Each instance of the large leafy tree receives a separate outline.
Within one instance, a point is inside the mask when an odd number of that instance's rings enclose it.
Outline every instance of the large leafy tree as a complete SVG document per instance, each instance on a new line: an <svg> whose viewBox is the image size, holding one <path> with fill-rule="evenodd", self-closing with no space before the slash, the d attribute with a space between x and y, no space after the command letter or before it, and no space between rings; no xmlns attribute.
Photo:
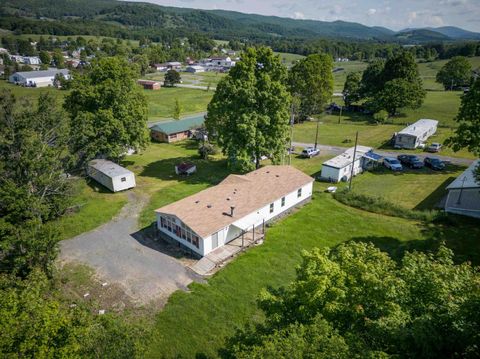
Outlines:
<svg viewBox="0 0 480 359"><path fill-rule="evenodd" d="M218 142L228 159L230 165L238 167L243 170L249 170L260 165L261 156L269 156L274 163L278 163L285 151L288 134L290 97L284 84L287 76L286 69L281 63L279 57L274 55L271 49L262 47L257 49L249 48L243 53L242 58L225 78L221 80L209 105L206 125L210 133L216 133Z"/></svg>
<svg viewBox="0 0 480 359"><path fill-rule="evenodd" d="M466 85L470 82L472 75L472 67L468 59L462 56L457 56L448 61L439 71L436 76L436 81L440 83L444 86L445 90L449 89L452 90L456 87Z"/></svg>
<svg viewBox="0 0 480 359"><path fill-rule="evenodd" d="M179 72L173 69L171 69L166 72L164 76L164 86L168 87L172 87L181 82L181 76Z"/></svg>
<svg viewBox="0 0 480 359"><path fill-rule="evenodd" d="M359 72L354 72L348 74L344 85L343 94L344 101L346 106L349 106L361 99L361 76Z"/></svg>
<svg viewBox="0 0 480 359"><path fill-rule="evenodd" d="M369 63L369 64L362 74L361 89L362 97L368 97L372 96L378 92L383 88L383 73L385 65L385 61L381 59L376 59Z"/></svg>
<svg viewBox="0 0 480 359"><path fill-rule="evenodd" d="M107 57L93 63L91 70L84 75L75 78L72 84L72 89L65 101L65 108L70 114L72 122L72 152L79 155L80 164L102 155L117 162L129 148L142 149L146 146L148 139L146 123L147 119L147 104L145 96L135 82L135 72L125 60L114 57Z"/></svg>
<svg viewBox="0 0 480 359"><path fill-rule="evenodd" d="M325 106L331 98L333 93L333 61L330 55L324 54L313 54L297 62L291 69L288 78L289 88L291 95L300 99L300 116L304 118L322 112Z"/></svg>
<svg viewBox="0 0 480 359"><path fill-rule="evenodd" d="M0 95L0 169L2 174L0 178L0 270L25 275L35 266L40 266L46 271L55 255L56 234L51 229L43 226L43 223L62 215L68 205L70 186L65 174L70 161L68 149L69 133L69 124L67 116L57 105L54 97L50 94L41 95L36 105L26 102L18 103L10 91L3 91Z"/></svg>
<svg viewBox="0 0 480 359"><path fill-rule="evenodd" d="M420 82L410 82L406 79L399 78L386 82L382 90L377 95L373 102L373 106L377 111L386 110L391 117L396 114L398 109L401 108L409 107L413 109L419 108L422 104L425 96L425 91Z"/></svg>
<svg viewBox="0 0 480 359"><path fill-rule="evenodd" d="M479 78L473 82L468 93L463 95L460 108L455 120L459 124L453 136L447 139L446 144L450 145L456 152L463 148L466 148L477 156L480 156L480 78ZM477 181L480 183L480 165L476 170Z"/></svg>
<svg viewBox="0 0 480 359"><path fill-rule="evenodd" d="M234 357L260 357L273 353L272 357L369 358L409 358L413 357L434 358L477 357L480 353L478 346L480 322L480 316L477 309L480 296L480 273L469 264L454 265L452 252L442 245L436 254L406 253L399 264L371 244L350 242L339 246L333 250L317 249L303 255L303 260L297 271L296 280L286 288L262 291L259 304L266 317L265 324L240 332L228 342L226 353Z"/></svg>

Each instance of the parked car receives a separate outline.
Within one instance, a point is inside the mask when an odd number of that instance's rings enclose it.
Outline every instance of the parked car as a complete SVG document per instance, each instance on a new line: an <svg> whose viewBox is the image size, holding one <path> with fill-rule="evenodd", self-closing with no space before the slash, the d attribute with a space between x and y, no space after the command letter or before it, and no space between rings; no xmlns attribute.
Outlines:
<svg viewBox="0 0 480 359"><path fill-rule="evenodd" d="M427 167L429 167L434 170L443 170L445 167L445 163L439 159L437 158L430 157L426 157L424 160L424 165Z"/></svg>
<svg viewBox="0 0 480 359"><path fill-rule="evenodd" d="M399 155L397 158L402 164L408 167L417 169L419 168L423 168L424 164L417 156L413 155Z"/></svg>
<svg viewBox="0 0 480 359"><path fill-rule="evenodd" d="M301 156L305 158L311 158L315 156L319 155L320 151L319 150L312 147L306 147L302 152Z"/></svg>
<svg viewBox="0 0 480 359"><path fill-rule="evenodd" d="M440 143L432 143L431 145L427 147L426 151L430 152L435 153L440 151L442 146Z"/></svg>
<svg viewBox="0 0 480 359"><path fill-rule="evenodd" d="M384 166L389 169L393 171L402 171L403 169L403 167L400 162L396 159L392 157L386 157L383 162Z"/></svg>

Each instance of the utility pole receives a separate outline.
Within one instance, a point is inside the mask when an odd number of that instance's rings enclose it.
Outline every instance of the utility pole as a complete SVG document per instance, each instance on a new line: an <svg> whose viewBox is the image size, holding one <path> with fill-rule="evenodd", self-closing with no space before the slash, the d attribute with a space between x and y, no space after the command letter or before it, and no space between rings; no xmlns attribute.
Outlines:
<svg viewBox="0 0 480 359"><path fill-rule="evenodd" d="M356 157L356 153L358 140L358 132L357 130L356 135L355 144L353 157L350 177L349 182L349 191L351 190L352 186L352 182L354 170L355 161Z"/></svg>
<svg viewBox="0 0 480 359"><path fill-rule="evenodd" d="M290 124L290 143L288 152L289 156L288 159L288 165L291 165L291 156L292 148L293 132L293 128L294 124L295 116L293 108L293 104L292 106Z"/></svg>
<svg viewBox="0 0 480 359"><path fill-rule="evenodd" d="M318 139L319 123L319 118L317 118L316 134L315 141L315 147L314 145L315 150L317 149Z"/></svg>
<svg viewBox="0 0 480 359"><path fill-rule="evenodd" d="M340 111L338 120L338 124L342 123L341 122L341 119L343 106L340 105Z"/></svg>

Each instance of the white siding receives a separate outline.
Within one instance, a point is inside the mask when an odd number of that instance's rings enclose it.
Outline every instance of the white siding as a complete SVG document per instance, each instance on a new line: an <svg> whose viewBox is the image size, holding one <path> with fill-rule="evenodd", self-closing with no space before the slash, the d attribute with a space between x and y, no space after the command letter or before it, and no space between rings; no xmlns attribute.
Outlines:
<svg viewBox="0 0 480 359"><path fill-rule="evenodd" d="M322 178L330 180L333 182L340 182L344 176L346 180L349 180L351 176L351 165L348 165L342 168L335 168L328 166L322 166L321 175ZM363 159L360 158L355 161L353 174L356 175L363 172Z"/></svg>
<svg viewBox="0 0 480 359"><path fill-rule="evenodd" d="M449 190L447 198L445 205L445 211L447 212L479 218L480 218L480 190L477 188L466 188L461 191L460 189L453 189ZM461 198L459 203L460 192L462 192Z"/></svg>
<svg viewBox="0 0 480 359"><path fill-rule="evenodd" d="M88 166L87 171L88 176L94 179L101 184L112 191L112 192L116 192L132 188L136 186L135 177L133 173L120 175L113 178L98 170L92 167ZM123 178L126 180L122 181L122 179Z"/></svg>
<svg viewBox="0 0 480 359"><path fill-rule="evenodd" d="M181 226L182 222L177 217L165 214L157 213L157 229L165 234L170 237L174 239L186 247L190 249L196 253L202 256L206 254L204 246L205 240L198 236L199 240L199 246L198 248L193 244L187 240L177 236L174 231L170 231L167 229L162 227L161 222L161 217L167 217L171 219L176 225Z"/></svg>

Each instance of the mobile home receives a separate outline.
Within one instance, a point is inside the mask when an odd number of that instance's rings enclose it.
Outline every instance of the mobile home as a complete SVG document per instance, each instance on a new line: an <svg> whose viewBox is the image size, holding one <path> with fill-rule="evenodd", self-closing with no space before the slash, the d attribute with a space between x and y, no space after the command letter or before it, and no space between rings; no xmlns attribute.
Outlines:
<svg viewBox="0 0 480 359"><path fill-rule="evenodd" d="M353 167L353 176L363 172L367 159L365 158L365 154L372 151L372 148L358 145L356 150L355 159L354 161L353 159L355 147L349 148L343 153L327 161L322 164L321 177L323 179L332 182L348 181L350 179L352 172L352 165Z"/></svg>
<svg viewBox="0 0 480 359"><path fill-rule="evenodd" d="M313 178L290 166L266 166L245 175L230 175L219 184L156 210L157 222L157 228L160 233L200 256L204 256L218 248L241 236L245 232L256 228L285 214L293 208L309 201L312 195Z"/></svg>
<svg viewBox="0 0 480 359"><path fill-rule="evenodd" d="M97 159L89 162L87 168L87 175L95 180L113 192L116 192L132 188L136 186L134 173L127 169L107 160L101 159Z"/></svg>
<svg viewBox="0 0 480 359"><path fill-rule="evenodd" d="M480 182L476 180L474 173L475 169L480 165L480 160L476 160L471 164L467 170L454 180L451 184L447 186L448 193L445 205L445 211L447 212L479 218L480 218Z"/></svg>
<svg viewBox="0 0 480 359"><path fill-rule="evenodd" d="M428 138L434 134L437 129L438 121L430 119L421 119L414 123L415 124L410 125L398 133L395 137L395 141L394 145L396 148L413 149L426 142Z"/></svg>

